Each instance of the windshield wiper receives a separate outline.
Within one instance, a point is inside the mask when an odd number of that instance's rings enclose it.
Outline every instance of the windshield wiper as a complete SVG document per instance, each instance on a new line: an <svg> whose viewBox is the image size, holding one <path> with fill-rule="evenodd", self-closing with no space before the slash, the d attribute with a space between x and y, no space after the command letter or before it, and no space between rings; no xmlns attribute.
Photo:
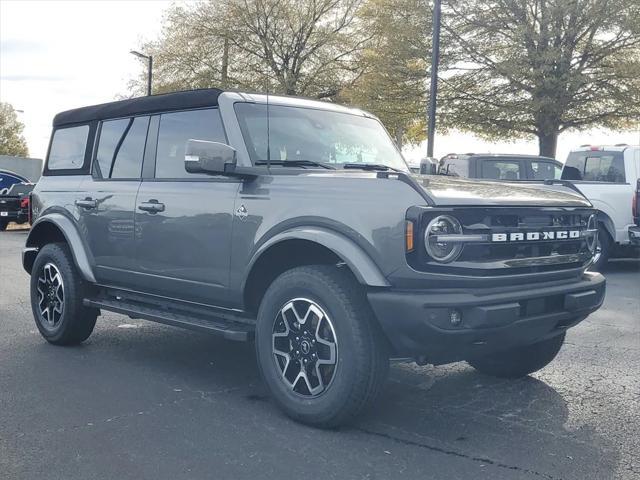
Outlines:
<svg viewBox="0 0 640 480"><path fill-rule="evenodd" d="M335 169L335 167L328 165L324 163L307 160L273 160L269 161L263 160L255 161L255 165L269 165L290 166L316 166L327 169Z"/></svg>
<svg viewBox="0 0 640 480"><path fill-rule="evenodd" d="M402 170L382 164L362 163L345 163L343 166L344 169L357 169L377 171L386 171L390 170L401 173L407 173Z"/></svg>

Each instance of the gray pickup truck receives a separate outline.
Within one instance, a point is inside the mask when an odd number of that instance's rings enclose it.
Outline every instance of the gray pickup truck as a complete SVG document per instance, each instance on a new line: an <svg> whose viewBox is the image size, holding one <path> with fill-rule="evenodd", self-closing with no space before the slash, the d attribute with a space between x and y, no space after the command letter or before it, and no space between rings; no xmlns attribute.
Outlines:
<svg viewBox="0 0 640 480"><path fill-rule="evenodd" d="M391 359L408 359L436 365L465 360L482 373L503 377L520 377L540 369L553 360L563 344L566 331L602 305L606 282L600 274L586 271L593 258L597 236L593 207L581 194L556 184L533 187L412 174L379 120L363 111L306 99L258 95L209 89L132 99L62 112L56 116L44 173L32 195L33 224L23 255L24 268L31 276L31 303L37 327L47 341L64 346L88 339L102 310L220 335L231 340L254 340L260 372L276 403L291 417L314 426L331 427L349 421L371 403L383 386Z"/></svg>

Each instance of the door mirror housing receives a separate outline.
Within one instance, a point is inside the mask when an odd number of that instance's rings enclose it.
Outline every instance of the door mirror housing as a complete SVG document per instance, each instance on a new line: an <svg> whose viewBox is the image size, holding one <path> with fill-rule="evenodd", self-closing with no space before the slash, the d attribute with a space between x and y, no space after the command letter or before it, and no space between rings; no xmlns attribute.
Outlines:
<svg viewBox="0 0 640 480"><path fill-rule="evenodd" d="M185 170L189 173L203 173L215 175L229 175L234 173L237 162L235 149L228 145L218 142L191 139L186 142L185 157Z"/></svg>

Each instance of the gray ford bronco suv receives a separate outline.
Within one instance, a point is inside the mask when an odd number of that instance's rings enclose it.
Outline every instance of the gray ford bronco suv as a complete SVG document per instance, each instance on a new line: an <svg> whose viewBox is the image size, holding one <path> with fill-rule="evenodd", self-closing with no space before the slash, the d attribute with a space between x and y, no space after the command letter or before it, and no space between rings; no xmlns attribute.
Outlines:
<svg viewBox="0 0 640 480"><path fill-rule="evenodd" d="M47 341L63 346L87 340L102 310L221 335L234 341L254 340L260 372L275 401L293 419L326 428L349 421L371 403L383 386L391 357L438 365L464 360L481 372L501 377L520 377L540 369L553 360L563 344L566 331L601 306L606 282L600 274L588 272L595 248L597 229L592 205L578 192L552 182L537 187L490 183L437 176L413 175L380 122L368 113L323 102L207 89L132 99L62 112L56 116L44 172L31 197L33 225L24 249L23 266L31 276L31 304L38 329Z"/></svg>

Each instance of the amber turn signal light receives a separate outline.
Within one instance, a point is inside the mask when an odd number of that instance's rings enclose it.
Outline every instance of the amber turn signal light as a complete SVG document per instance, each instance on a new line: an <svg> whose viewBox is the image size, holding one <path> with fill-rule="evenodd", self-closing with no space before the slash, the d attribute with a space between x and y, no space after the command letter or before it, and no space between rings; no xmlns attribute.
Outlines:
<svg viewBox="0 0 640 480"><path fill-rule="evenodd" d="M411 221L406 221L405 234L405 242L406 252L410 252L414 250L414 223Z"/></svg>

